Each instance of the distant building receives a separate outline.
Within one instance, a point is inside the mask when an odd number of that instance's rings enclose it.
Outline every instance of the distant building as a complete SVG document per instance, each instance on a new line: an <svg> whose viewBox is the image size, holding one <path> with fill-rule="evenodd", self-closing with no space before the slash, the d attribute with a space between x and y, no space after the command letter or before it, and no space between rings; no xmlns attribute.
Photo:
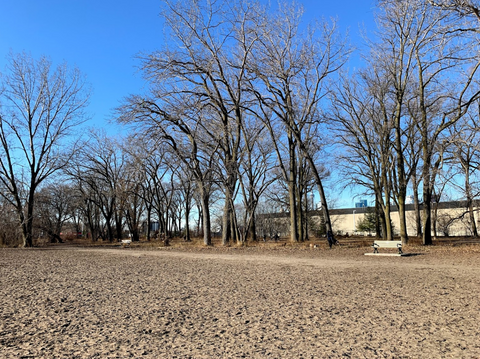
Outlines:
<svg viewBox="0 0 480 359"><path fill-rule="evenodd" d="M155 221L151 221L153 222L150 222L150 231L158 231L159 229L159 222Z"/></svg>
<svg viewBox="0 0 480 359"><path fill-rule="evenodd" d="M361 199L363 200L358 201L360 202L355 203L355 208L364 208L368 207L368 202L369 201Z"/></svg>
<svg viewBox="0 0 480 359"><path fill-rule="evenodd" d="M434 230L436 228L436 236L467 236L472 235L471 229L471 225L465 201L452 201L448 202L434 203L432 210L432 218L435 222L435 226L432 226L432 235L435 235ZM356 208L332 209L329 212L334 233L340 235L357 233L356 228L356 224L364 219L366 214L371 211L366 204L365 200L356 203ZM282 236L288 236L289 232L289 215L287 211L283 213L274 213L259 215L258 221L264 221ZM416 231L415 224L415 213L413 204L407 204L406 209L407 231L409 235L415 235ZM397 206L391 206L391 218L394 230L396 236L400 228L400 222L398 210ZM310 212L309 216L315 222L320 223L322 215L320 210ZM476 225L480 228L480 204L475 204L474 209Z"/></svg>
<svg viewBox="0 0 480 359"><path fill-rule="evenodd" d="M443 236L447 235L454 236L467 236L471 235L471 226L467 212L466 203L461 201L453 201L449 202L434 203L432 210L432 219L434 219L436 209L436 222L437 236ZM334 209L330 210L330 215L333 229L337 234L356 233L356 224L363 219L368 210L366 206L344 209ZM407 231L410 236L416 234L415 225L415 213L413 204L406 204ZM391 218L394 228L396 236L400 228L400 223L398 209L396 206L391 206ZM480 226L480 206L475 205L474 211L477 226ZM432 235L436 235L433 232L434 228L432 225ZM422 209L422 204L419 208Z"/></svg>

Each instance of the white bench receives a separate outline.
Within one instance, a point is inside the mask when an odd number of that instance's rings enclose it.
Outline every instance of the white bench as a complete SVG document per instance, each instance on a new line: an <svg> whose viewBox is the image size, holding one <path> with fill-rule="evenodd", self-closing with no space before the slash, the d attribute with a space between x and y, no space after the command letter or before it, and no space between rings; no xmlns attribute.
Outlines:
<svg viewBox="0 0 480 359"><path fill-rule="evenodd" d="M378 252L378 248L393 248L398 249L398 253L395 255L401 255L403 254L402 247L402 242L400 241L387 241L375 240L372 246L374 250L373 254L381 254ZM394 254L389 254L392 255Z"/></svg>
<svg viewBox="0 0 480 359"><path fill-rule="evenodd" d="M123 248L130 247L130 245L132 241L130 240L122 240L121 243Z"/></svg>

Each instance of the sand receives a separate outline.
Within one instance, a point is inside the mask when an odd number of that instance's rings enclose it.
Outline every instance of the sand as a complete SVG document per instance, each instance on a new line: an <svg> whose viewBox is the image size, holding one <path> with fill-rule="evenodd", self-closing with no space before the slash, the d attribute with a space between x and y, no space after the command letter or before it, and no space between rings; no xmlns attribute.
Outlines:
<svg viewBox="0 0 480 359"><path fill-rule="evenodd" d="M480 253L476 251L427 250L415 256L405 257L364 256L366 248L343 248L311 250L240 248L179 249L89 248L60 246L52 248L18 249L0 249L0 357L5 358L395 358L480 358Z"/></svg>

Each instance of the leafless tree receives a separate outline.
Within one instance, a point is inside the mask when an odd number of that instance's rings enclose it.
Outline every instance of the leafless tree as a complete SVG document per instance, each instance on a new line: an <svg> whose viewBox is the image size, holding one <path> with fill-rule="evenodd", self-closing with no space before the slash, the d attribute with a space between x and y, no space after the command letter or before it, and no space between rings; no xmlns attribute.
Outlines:
<svg viewBox="0 0 480 359"><path fill-rule="evenodd" d="M131 154L135 159L138 170L144 173L144 179L141 184L142 188L142 196L146 212L145 215L146 222L147 240L151 240L151 229L152 219L155 219L159 225L158 229L162 234L166 231L164 218L164 200L160 184L164 181L164 179L172 173L171 156L168 151L168 148L149 136L144 136L138 137L142 134L137 133L133 133L131 141L135 143L131 148Z"/></svg>
<svg viewBox="0 0 480 359"><path fill-rule="evenodd" d="M213 173L212 168L218 160L215 149L211 150L204 142L205 136L197 121L202 119L202 111L198 109L198 104L185 101L176 102L173 106L165 103L157 104L154 99L149 100L136 96L131 96L118 111L119 115L118 121L135 125L137 130L145 136L155 138L169 148L169 152L173 153L185 166L194 177L201 204L203 216L204 244L211 245L210 211L209 207L210 197L214 188Z"/></svg>
<svg viewBox="0 0 480 359"><path fill-rule="evenodd" d="M240 131L244 114L243 83L246 72L245 63L250 52L251 43L257 40L246 30L249 23L256 14L257 4L238 1L231 2L223 1L174 1L166 0L163 15L171 37L180 45L173 49L167 47L144 58L143 68L152 85L152 96L147 100L139 103L164 119L178 119L169 124L176 122L177 130L187 136L195 134L195 151L200 151L199 140L203 142L201 150L205 152L216 153L217 169L223 174L216 178L218 185L221 182L225 199L223 244L228 243L231 237L232 199L237 184L238 172L239 147L241 139ZM207 196L205 185L205 179L200 179L202 170L197 165L196 170L197 190L205 192L205 200ZM195 109L196 113L186 108L185 104ZM212 158L212 154L207 154L206 158ZM209 213L203 208L204 216ZM179 121L188 126L179 125ZM188 125L185 117L189 117ZM204 138L197 137L200 133Z"/></svg>
<svg viewBox="0 0 480 359"><path fill-rule="evenodd" d="M389 92L389 102L386 106L391 124L393 137L392 141L393 149L390 153L391 157L395 164L393 171L396 179L395 192L395 198L399 209L400 223L400 236L403 243L408 242L408 236L406 222L405 207L408 184L410 178L407 172L407 153L405 149L408 143L405 130L409 132L408 126L405 122L408 101L412 97L410 85L412 80L415 59L414 47L422 37L422 19L417 18L418 12L413 11L418 1L379 1L379 10L377 14L378 40L370 45L370 59L388 80Z"/></svg>
<svg viewBox="0 0 480 359"><path fill-rule="evenodd" d="M327 91L326 87L327 79L345 63L348 51L344 43L340 38L335 25L324 22L310 28L308 32L302 33L300 28L302 9L297 6L280 3L279 12L271 16L259 17L254 30L260 40L254 43L253 60L248 64L250 72L256 76L250 80L250 88L259 101L262 111L259 115L264 121L275 147L284 178L288 182L290 197L290 206L291 240L298 241L298 223L297 182L298 170L297 148L301 152L310 167L315 178L322 204L327 230L332 231L328 207L321 176L313 160L312 147L307 146L310 140L305 131L312 125L319 125L321 117L320 110L321 102ZM287 135L281 137L274 129L274 121L278 121ZM286 158L280 153L280 138L286 145ZM325 141L325 138L320 138L316 141Z"/></svg>
<svg viewBox="0 0 480 359"><path fill-rule="evenodd" d="M443 161L444 146L446 130L462 118L467 112L471 104L478 98L480 94L475 85L480 61L471 49L472 41L468 36L461 36L456 33L457 23L452 21L445 13L440 13L433 10L427 5L413 9L425 20L426 24L422 30L422 37L414 48L415 60L415 67L416 105L419 115L417 125L421 138L423 169L422 173L424 214L423 219L423 243L427 245L432 244L431 231L431 205L436 176Z"/></svg>
<svg viewBox="0 0 480 359"><path fill-rule="evenodd" d="M104 131L92 131L89 139L76 154L75 159L67 171L77 185L78 190L82 192L86 208L87 219L93 236L100 229L99 233L103 239L112 242L116 239L121 239L124 225L124 196L122 179L126 171L126 154L115 140L108 137Z"/></svg>
<svg viewBox="0 0 480 359"><path fill-rule="evenodd" d="M0 244L7 246L14 246L19 245L22 241L21 231L18 225L17 217L15 208L7 201L2 197L0 197L0 220L2 224L0 227Z"/></svg>
<svg viewBox="0 0 480 359"><path fill-rule="evenodd" d="M62 242L61 233L65 223L71 220L74 212L74 207L76 204L76 200L73 187L69 184L61 183L57 182L49 183L48 185L41 188L36 195L38 209L35 223L37 227L49 237L51 243L58 243Z"/></svg>
<svg viewBox="0 0 480 359"><path fill-rule="evenodd" d="M174 76L177 80L180 73L183 87L177 87L177 91L195 96L209 110L205 112L203 127L208 139L216 149L220 160L218 168L222 173L216 178L222 181L222 188L225 198L222 241L227 244L235 230L232 226L231 220L234 212L234 195L238 177L239 148L241 139L241 128L244 121L244 106L245 98L243 81L246 75L246 64L252 45L257 39L249 29L249 25L258 13L258 5L253 2L249 3L240 1L168 1L166 3L166 10L163 15L173 36L182 45L173 51L163 51L150 58L147 69L152 69L158 75Z"/></svg>
<svg viewBox="0 0 480 359"><path fill-rule="evenodd" d="M191 172L186 169L182 162L179 162L175 168L173 169L176 176L178 184L177 189L178 194L181 208L183 208L184 216L184 240L190 243L191 239L190 223L190 218L194 204L195 182Z"/></svg>
<svg viewBox="0 0 480 359"><path fill-rule="evenodd" d="M478 21L480 21L480 4L478 0L428 0L428 3L440 9L444 10L449 11L454 15L460 18L465 18L469 19L473 17ZM465 24L466 26L457 27L459 31L468 31L479 32L478 27L474 26L469 22Z"/></svg>
<svg viewBox="0 0 480 359"><path fill-rule="evenodd" d="M393 235L393 230L391 226L391 205L393 186L391 165L393 148L392 134L393 130L392 121L392 103L389 78L382 69L372 64L369 70L361 71L355 74L348 74L332 93L331 132L337 135L337 141L345 150L338 151L339 165L347 184L364 187L374 193L377 205L383 210L379 216L383 238L391 240Z"/></svg>
<svg viewBox="0 0 480 359"><path fill-rule="evenodd" d="M400 233L403 243L409 239L406 230L405 205L408 181L416 174L417 165L421 165L422 171L421 175L424 210L423 221L424 244L431 244L431 227L430 206L436 175L442 163L443 146L445 130L461 118L478 95L473 89L478 63L468 52L470 41L469 36L463 35L458 31L457 24L444 13L437 11L425 1L394 1L387 0L379 2L380 10L376 18L380 28L379 39L374 45L371 57L386 73L391 82L391 91L394 95L392 117L396 166L394 168L395 199L399 207L400 219ZM421 148L421 164L418 159L418 152L414 148ZM414 188L419 183L415 179Z"/></svg>
<svg viewBox="0 0 480 359"><path fill-rule="evenodd" d="M67 148L69 136L73 135L72 129L82 123L85 119L84 110L88 98L83 77L78 69L69 70L66 64L60 65L54 70L50 61L43 57L36 61L26 54L11 54L6 74L1 78L0 95L0 179L6 191L0 193L16 210L23 237L23 246L28 247L33 245L32 231L35 206L35 195L41 183L61 169L68 163L72 151Z"/></svg>
<svg viewBox="0 0 480 359"><path fill-rule="evenodd" d="M480 136L478 122L478 115L470 111L461 121L452 126L449 130L451 141L450 145L447 150L448 154L445 161L447 166L451 166L458 169L457 174L450 183L456 189L462 193L465 199L465 205L472 235L478 237L479 235L475 217L475 203L480 193L479 171L480 167L480 153L479 142ZM463 178L463 183L458 181Z"/></svg>
<svg viewBox="0 0 480 359"><path fill-rule="evenodd" d="M248 121L244 121L241 131L243 140L241 150L241 158L239 172L239 184L243 202L243 219L240 225L236 224L237 231L240 227L244 230L236 235L242 243L246 241L248 236L253 241L257 241L256 218L256 209L262 195L272 182L277 180L277 178L272 170L276 165L274 158L273 147L269 139L265 136L266 132L262 122L254 116Z"/></svg>
<svg viewBox="0 0 480 359"><path fill-rule="evenodd" d="M145 217L145 212L147 209L147 203L146 198L152 198L146 192L147 173L145 170L145 161L147 156L146 147L141 140L131 136L122 140L121 145L121 150L126 154L125 164L120 181L118 194L122 197L124 216L126 225L128 228L130 238L134 241L139 241L140 237L142 221Z"/></svg>

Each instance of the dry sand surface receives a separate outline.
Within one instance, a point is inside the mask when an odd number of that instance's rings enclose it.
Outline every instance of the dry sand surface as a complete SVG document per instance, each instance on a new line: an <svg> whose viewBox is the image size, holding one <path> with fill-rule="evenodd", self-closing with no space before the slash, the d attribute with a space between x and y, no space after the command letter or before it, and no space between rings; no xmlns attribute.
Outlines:
<svg viewBox="0 0 480 359"><path fill-rule="evenodd" d="M86 248L67 246L29 249L0 249L0 357L6 358L345 358L480 358L480 271L478 246L468 249L430 248L416 256L404 257L363 256L367 248L336 248L331 250L236 248L158 249Z"/></svg>

